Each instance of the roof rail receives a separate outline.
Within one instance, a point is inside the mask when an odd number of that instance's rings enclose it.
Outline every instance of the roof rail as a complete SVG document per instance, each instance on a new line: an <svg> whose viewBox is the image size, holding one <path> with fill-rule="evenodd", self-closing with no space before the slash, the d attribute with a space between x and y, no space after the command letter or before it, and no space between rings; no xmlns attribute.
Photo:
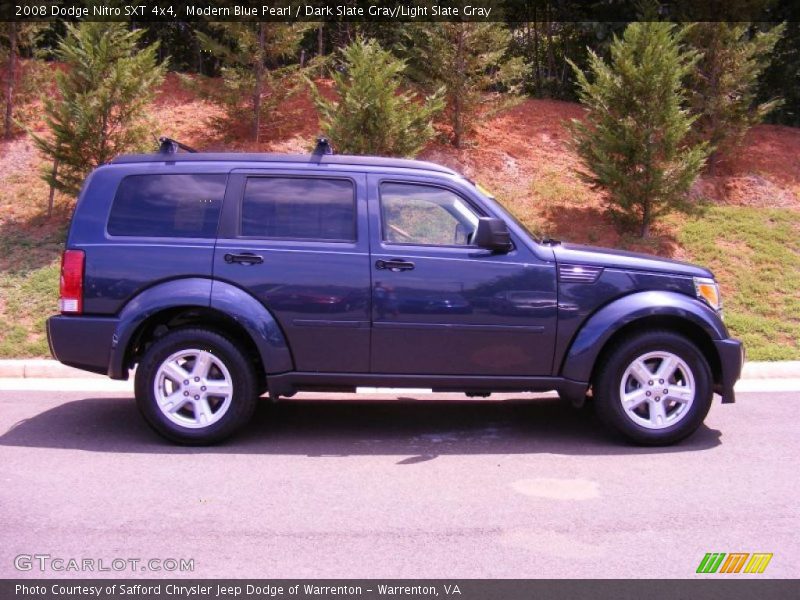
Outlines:
<svg viewBox="0 0 800 600"><path fill-rule="evenodd" d="M186 145L171 138L162 136L158 138L159 148L159 153L164 154L174 154L178 152L178 149L191 153L197 153L197 150Z"/></svg>
<svg viewBox="0 0 800 600"><path fill-rule="evenodd" d="M319 136L316 140L316 145L312 155L316 157L320 157L326 155L334 155L334 149L330 143L329 139L323 136Z"/></svg>

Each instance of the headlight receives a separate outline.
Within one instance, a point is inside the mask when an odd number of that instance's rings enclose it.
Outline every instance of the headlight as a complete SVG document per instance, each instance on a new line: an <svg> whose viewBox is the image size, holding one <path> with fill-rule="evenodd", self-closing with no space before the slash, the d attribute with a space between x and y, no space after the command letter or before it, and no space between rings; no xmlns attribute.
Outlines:
<svg viewBox="0 0 800 600"><path fill-rule="evenodd" d="M718 312L721 308L721 302L718 285L714 280L715 279L695 277L693 279L697 298L704 301L712 308Z"/></svg>

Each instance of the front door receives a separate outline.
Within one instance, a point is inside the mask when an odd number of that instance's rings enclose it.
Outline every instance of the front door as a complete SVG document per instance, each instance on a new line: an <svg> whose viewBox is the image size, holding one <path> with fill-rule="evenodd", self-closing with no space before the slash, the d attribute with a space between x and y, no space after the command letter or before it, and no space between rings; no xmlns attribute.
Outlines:
<svg viewBox="0 0 800 600"><path fill-rule="evenodd" d="M555 338L556 314L555 265L538 259L520 240L514 240L515 248L507 254L496 254L470 245L479 216L489 216L466 188L444 186L434 181L369 175L369 194L372 291L372 372L389 374L529 376L550 375Z"/></svg>
<svg viewBox="0 0 800 600"><path fill-rule="evenodd" d="M260 301L276 318L288 341L297 372L368 372L370 335L369 293L370 277L367 230L366 179L363 174L340 174L328 172L255 170L233 173L226 193L221 228L214 256L214 277L244 288Z"/></svg>

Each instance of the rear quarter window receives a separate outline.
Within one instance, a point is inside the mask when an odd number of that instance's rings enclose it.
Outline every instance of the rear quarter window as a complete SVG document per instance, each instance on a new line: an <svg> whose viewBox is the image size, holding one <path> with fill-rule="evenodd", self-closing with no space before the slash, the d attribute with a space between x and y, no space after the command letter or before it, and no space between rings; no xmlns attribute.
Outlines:
<svg viewBox="0 0 800 600"><path fill-rule="evenodd" d="M167 174L162 175L135 175L124 178L119 185L110 213L107 229L110 235L117 236L215 238L228 175L222 174Z"/></svg>

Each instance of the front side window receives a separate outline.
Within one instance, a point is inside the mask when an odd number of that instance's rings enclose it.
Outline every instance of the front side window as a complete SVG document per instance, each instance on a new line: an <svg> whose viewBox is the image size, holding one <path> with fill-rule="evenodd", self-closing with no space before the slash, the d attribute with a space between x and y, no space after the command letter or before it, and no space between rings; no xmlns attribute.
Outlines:
<svg viewBox="0 0 800 600"><path fill-rule="evenodd" d="M432 186L391 182L381 184L381 209L383 228L383 241L393 243L423 245L450 246L469 246L478 224L478 215L460 196L448 190Z"/></svg>
<svg viewBox="0 0 800 600"><path fill-rule="evenodd" d="M354 184L349 180L339 179L272 177L254 177L247 180L241 208L241 235L247 237L323 241L354 241L356 237L356 213Z"/></svg>
<svg viewBox="0 0 800 600"><path fill-rule="evenodd" d="M227 174L168 174L164 175L135 175L126 177L121 181L111 209L108 224L108 234L116 236L178 237L213 238L216 234L220 211L226 187Z"/></svg>

